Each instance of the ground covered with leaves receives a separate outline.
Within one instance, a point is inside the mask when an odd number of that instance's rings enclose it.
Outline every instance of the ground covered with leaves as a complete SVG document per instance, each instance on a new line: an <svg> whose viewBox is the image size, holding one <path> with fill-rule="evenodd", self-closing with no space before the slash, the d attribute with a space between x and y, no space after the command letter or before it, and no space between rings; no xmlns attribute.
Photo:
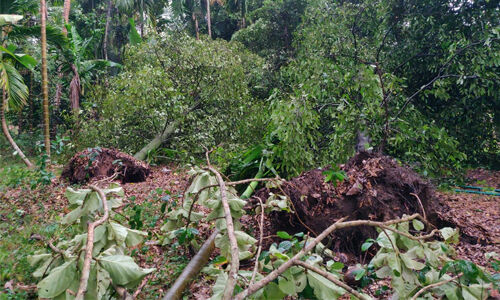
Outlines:
<svg viewBox="0 0 500 300"><path fill-rule="evenodd" d="M1 292L9 299L35 298L34 289L35 280L31 275L34 270L28 263L27 257L37 250L47 247L47 241L62 239L73 234L72 227L61 226L59 222L68 212L68 199L63 195L69 183L59 179L53 179L51 184L33 190L24 185L0 189L0 263L2 267L0 274ZM151 173L144 182L122 184L125 194L123 205L119 210L124 222L132 229L147 231L149 234L144 243L132 248L130 254L142 268L156 268L156 272L147 277L146 286L139 295L139 299L152 299L164 294L194 254L194 250L186 244L177 242L163 245L163 234L160 229L165 221L164 215L182 203L183 194L189 183L188 171L172 166L157 166L151 168ZM310 225L312 230L322 231L321 226L327 226L327 220L317 221L329 208L319 207L311 202L323 198L344 196L348 199L358 199L361 206L371 204L377 197L386 201L376 204L379 210L369 212L367 216L383 220L393 218L396 210L389 211L384 205L395 205L397 199L382 197L384 192L372 187L374 178L381 184L385 175L381 177L376 168L394 164L381 158L367 167L367 161L352 162L345 167L347 179L339 182L335 189L327 190L317 185L329 176L332 181L336 174L316 170L310 171L284 185L282 189L289 193L300 190L297 194L310 195L307 203L312 209L296 207L297 211L302 211L301 220L293 219L282 220L278 214L274 219L266 218L265 225L268 234L264 237L270 241L280 239L268 228L280 229L292 233L304 230L304 222ZM438 191L435 195L440 208L439 216L448 216L440 221L457 225L461 232L461 242L456 246L458 258L469 260L492 271L492 266L484 254L488 252L500 252L500 204L498 196L479 194L457 193L453 191ZM335 250L338 260L348 265L367 260L358 249L367 237L362 232L349 232L350 242L343 248L333 240L331 248ZM413 190L404 191L404 187L392 182L391 185L402 193L402 198L412 202L401 202L398 207L409 213L422 209L411 192L421 196L421 205L427 206L427 184L412 177ZM468 173L471 185L480 185L490 188L500 188L500 172L473 170ZM210 295L212 281L195 280L185 294L194 299L207 299ZM209 234L208 224L197 224L198 231L192 233L200 244ZM399 174L399 183L404 182L409 175ZM360 213L359 207L343 207ZM351 175L361 172L366 180ZM375 286L366 290L374 296ZM248 263L249 270L254 264ZM316 224L308 222L315 219ZM262 191L256 195L264 195Z"/></svg>

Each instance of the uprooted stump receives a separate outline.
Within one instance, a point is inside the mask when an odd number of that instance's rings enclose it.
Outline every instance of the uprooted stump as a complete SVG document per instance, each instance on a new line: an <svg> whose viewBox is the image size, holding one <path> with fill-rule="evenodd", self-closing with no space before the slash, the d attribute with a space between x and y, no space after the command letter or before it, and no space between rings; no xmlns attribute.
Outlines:
<svg viewBox="0 0 500 300"><path fill-rule="evenodd" d="M69 180L72 184L77 183L84 183L88 181L92 178L103 178L116 176L115 178L120 179L123 183L132 182L144 182L151 172L149 165L142 161L137 160L132 156L114 149L96 147L87 149L76 154L71 158L64 168L61 177Z"/></svg>
<svg viewBox="0 0 500 300"><path fill-rule="evenodd" d="M257 197L264 201L269 197L270 193L283 194L291 200L294 213L280 212L272 212L266 220L267 234L272 235L279 231L285 231L289 233L308 232L313 236L319 234L342 217L348 217L348 220L362 220L385 221L416 213L426 216L431 223L437 222L437 215L434 210L437 204L432 187L415 172L408 168L400 165L392 158L375 153L361 152L349 160L343 168L347 176L344 181L340 182L336 186L331 182L325 182L324 170L316 169L307 172L282 184L280 188L270 189L265 188L257 191L250 204L258 203ZM374 238L378 235L373 227L363 226L336 231L328 243L331 249L344 253L359 254L361 245L367 238Z"/></svg>

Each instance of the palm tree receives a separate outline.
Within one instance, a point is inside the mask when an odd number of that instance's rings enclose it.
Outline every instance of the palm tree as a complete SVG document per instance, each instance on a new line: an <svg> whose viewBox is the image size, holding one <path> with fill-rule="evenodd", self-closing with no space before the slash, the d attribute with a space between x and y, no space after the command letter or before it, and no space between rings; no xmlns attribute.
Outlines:
<svg viewBox="0 0 500 300"><path fill-rule="evenodd" d="M50 159L50 136L49 113L48 86L47 61L47 47L46 24L47 15L46 0L40 0L41 24L41 45L42 67L42 82L43 104L44 133L44 141L47 158Z"/></svg>
<svg viewBox="0 0 500 300"><path fill-rule="evenodd" d="M15 54L16 47L12 45L5 47L5 41L3 41L7 30L6 24L13 24L22 18L22 16L14 15L0 15L0 26L5 26L2 31L2 46L0 46L0 87L2 90L2 105L0 111L0 115L2 126L2 130L6 138L15 151L29 168L33 168L33 165L14 141L9 132L6 120L5 113L10 107L16 108L20 108L25 104L28 97L28 89L24 82L22 77L15 67L15 63L18 63L30 69L32 69L36 63L34 59L28 55L20 54Z"/></svg>

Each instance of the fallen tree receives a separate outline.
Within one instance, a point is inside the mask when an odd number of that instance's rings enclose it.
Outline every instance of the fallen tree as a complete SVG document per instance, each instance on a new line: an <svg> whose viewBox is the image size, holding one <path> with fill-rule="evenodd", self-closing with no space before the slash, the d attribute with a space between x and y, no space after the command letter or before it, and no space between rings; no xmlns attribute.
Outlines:
<svg viewBox="0 0 500 300"><path fill-rule="evenodd" d="M319 171L310 171L322 180L306 182L304 175L287 182L277 179L251 179L234 182L224 182L215 168L194 168L191 172L194 179L184 195L184 204L167 215L168 223L162 228L167 231L166 240L171 241L180 232L184 232L199 222L213 223L219 233L215 239L215 246L228 263L226 269L210 265L204 270L216 279L211 299L280 299L286 296L305 296L305 286L319 299L335 299L347 293L359 299L372 299L359 288L361 281L390 278L393 286L391 293L402 299L436 295L468 293L487 296L494 280L484 271L470 262L454 261L452 245L458 241L458 231L451 228L436 229L430 221L436 217L430 186L410 170L400 166L389 158L374 154L363 153L352 159L344 168L345 180L336 184L325 181L331 173ZM268 186L251 199L258 200L255 215L246 220L244 214L252 204L238 197L234 185L253 181L268 182ZM339 248L354 254L364 252L364 257L372 258L369 265L359 265L354 274L349 274L349 269L337 258ZM276 230L276 224L282 224L283 214L288 216L288 232ZM371 183L379 183L381 189L392 185L385 193L397 192L397 197L391 194L374 194L379 189ZM460 275L465 272L474 277L473 281L461 282ZM323 194L313 196L314 203L308 198L317 187L315 183L319 185ZM259 240L254 239L249 233L258 228L260 233ZM430 274L424 281L416 277L420 271ZM255 261L253 271L247 270L248 262L242 263L251 259ZM305 208L318 208L317 215L307 214ZM357 249L353 249L353 239L349 240L354 232L357 239ZM395 208L390 211L383 211L384 204L391 204ZM340 210L332 217L327 214L339 208L345 210ZM187 286L189 278L183 277L182 285ZM367 219L356 219L367 212ZM261 218L259 222L253 223L248 220ZM271 240L272 244L264 244L262 240ZM322 220L322 228L314 217ZM340 243L350 244L345 249ZM320 203L328 198L330 203ZM236 285L241 289L235 294ZM381 203L373 201L376 196Z"/></svg>
<svg viewBox="0 0 500 300"><path fill-rule="evenodd" d="M66 179L73 183L84 183L93 178L101 179L112 178L120 179L123 183L130 182L140 182L146 180L150 173L150 166L144 162L138 160L127 154L114 149L96 147L87 149L76 154L68 161L62 172L61 177Z"/></svg>

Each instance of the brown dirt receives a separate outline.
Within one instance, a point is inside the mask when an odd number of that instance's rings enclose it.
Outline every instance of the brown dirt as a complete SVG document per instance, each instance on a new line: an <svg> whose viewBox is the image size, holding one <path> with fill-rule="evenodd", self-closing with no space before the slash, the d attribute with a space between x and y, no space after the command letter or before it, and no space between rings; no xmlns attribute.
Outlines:
<svg viewBox="0 0 500 300"><path fill-rule="evenodd" d="M129 155L115 149L103 148L89 148L74 155L65 166L60 178L67 178L72 184L79 183L85 183L94 178L100 179L115 176L124 183L133 182L141 182L145 181L151 171L147 163L140 161Z"/></svg>
<svg viewBox="0 0 500 300"><path fill-rule="evenodd" d="M362 219L366 220L385 221L400 217L405 214L422 213L423 208L428 219L435 222L437 218L436 212L437 202L430 184L409 168L400 165L392 158L374 153L361 152L351 159L343 168L347 176L336 188L332 182L325 183L325 176L322 170L317 169L309 171L283 184L280 189L263 189L258 191L255 196L266 200L271 192L278 194L286 194L291 200L295 214L291 214L284 212L273 212L269 217L267 234L272 235L277 231L283 230L290 233L303 232L310 232L313 236L318 234L342 217L346 217L350 220ZM332 248L343 253L360 254L360 245L368 238L376 237L376 230L371 227L358 227L343 230L336 232L332 242ZM255 205L255 200L251 203Z"/></svg>

